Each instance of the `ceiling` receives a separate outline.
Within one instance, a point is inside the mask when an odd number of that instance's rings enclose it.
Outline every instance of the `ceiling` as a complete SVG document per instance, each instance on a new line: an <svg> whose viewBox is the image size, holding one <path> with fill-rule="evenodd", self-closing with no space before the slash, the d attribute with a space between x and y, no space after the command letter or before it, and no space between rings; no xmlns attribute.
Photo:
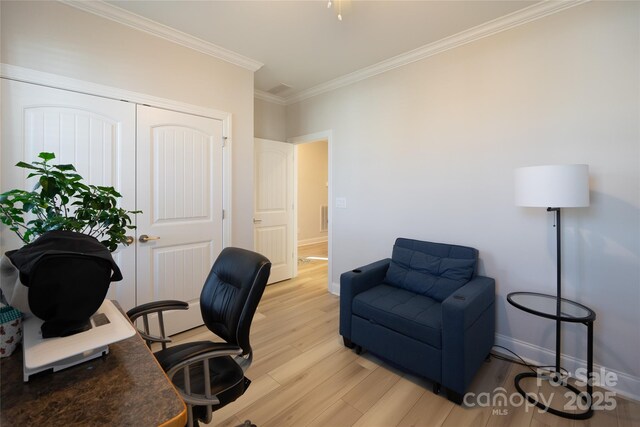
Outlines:
<svg viewBox="0 0 640 427"><path fill-rule="evenodd" d="M362 1L334 0L332 8L327 8L327 1L201 1L139 0L135 1L106 1L111 6L115 6L263 64L255 73L255 89L260 92L271 92L283 100L394 57L401 55L530 6L536 1L482 1ZM337 19L337 3L341 3L343 21ZM290 86L277 91L277 87L282 84Z"/></svg>

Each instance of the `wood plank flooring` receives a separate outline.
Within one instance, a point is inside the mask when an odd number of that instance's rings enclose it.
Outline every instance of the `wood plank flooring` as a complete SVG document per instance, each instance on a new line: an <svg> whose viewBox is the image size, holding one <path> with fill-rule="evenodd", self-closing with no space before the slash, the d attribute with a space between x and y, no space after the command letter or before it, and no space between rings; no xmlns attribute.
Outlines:
<svg viewBox="0 0 640 427"><path fill-rule="evenodd" d="M215 413L211 426L236 426L249 419L259 427L301 426L330 427L355 426L371 427L414 426L470 426L489 427L508 426L539 427L543 426L576 427L585 426L640 427L640 403L616 397L616 409L609 411L597 411L589 421L572 421L523 406L456 406L442 396L433 394L431 383L388 366L367 352L359 356L343 346L338 331L339 298L327 292L327 261L314 261L299 262L299 274L297 278L268 286L258 308L251 332L254 361L246 375L253 380L251 386L243 396ZM513 381L516 374L527 370L519 365L492 358L480 370L469 390L477 394L485 392L495 395L496 387L503 387L506 397L515 392ZM206 328L202 327L174 336L174 343L215 338ZM301 247L298 256L326 256L326 244Z"/></svg>

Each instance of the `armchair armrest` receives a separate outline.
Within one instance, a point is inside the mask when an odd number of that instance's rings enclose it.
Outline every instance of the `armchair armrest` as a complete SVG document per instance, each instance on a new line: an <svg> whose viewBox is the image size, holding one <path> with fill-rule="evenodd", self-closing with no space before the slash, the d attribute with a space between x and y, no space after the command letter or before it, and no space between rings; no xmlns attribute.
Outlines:
<svg viewBox="0 0 640 427"><path fill-rule="evenodd" d="M494 279L482 276L477 276L456 291L442 302L442 318L444 327L459 331L466 330L495 300L495 283Z"/></svg>
<svg viewBox="0 0 640 427"><path fill-rule="evenodd" d="M166 348L166 344L172 341L166 337L164 326L163 312L171 310L185 310L189 307L188 303L175 300L165 300L161 301L155 301L137 306L127 311L127 315L138 332L147 343L149 347L154 342L162 343L162 349ZM154 313L158 313L158 318L159 328L161 336L155 336L150 334L150 330L148 316ZM144 330L137 329L135 320L140 317L143 317L143 324Z"/></svg>
<svg viewBox="0 0 640 427"><path fill-rule="evenodd" d="M356 295L381 283L384 279L390 263L390 259L388 258L367 265L342 274L340 278L340 333L345 339L350 340L351 335L352 300Z"/></svg>
<svg viewBox="0 0 640 427"><path fill-rule="evenodd" d="M442 384L452 391L461 395L465 392L475 373L488 354L494 342L495 328L495 282L492 278L477 276L445 299L442 303Z"/></svg>

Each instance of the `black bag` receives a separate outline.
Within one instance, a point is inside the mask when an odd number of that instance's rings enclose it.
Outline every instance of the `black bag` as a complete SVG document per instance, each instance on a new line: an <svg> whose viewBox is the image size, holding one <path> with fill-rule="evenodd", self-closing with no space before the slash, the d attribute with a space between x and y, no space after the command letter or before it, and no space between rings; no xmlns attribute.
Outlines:
<svg viewBox="0 0 640 427"><path fill-rule="evenodd" d="M20 282L28 288L28 305L31 313L43 320L42 331L43 338L71 335L91 328L89 320L101 305L107 293L111 281L122 281L122 275L109 250L96 239L90 236L70 231L52 231L44 234L34 241L18 250L7 252L6 256L19 271Z"/></svg>

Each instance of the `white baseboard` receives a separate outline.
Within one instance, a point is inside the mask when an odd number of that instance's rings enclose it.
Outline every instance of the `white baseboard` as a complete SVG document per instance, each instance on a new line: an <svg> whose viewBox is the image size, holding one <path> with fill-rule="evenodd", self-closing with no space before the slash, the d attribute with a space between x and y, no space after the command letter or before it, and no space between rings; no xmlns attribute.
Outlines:
<svg viewBox="0 0 640 427"><path fill-rule="evenodd" d="M505 347L519 355L528 363L537 365L548 364L553 364L555 360L555 352L551 350L501 334L495 334L495 344ZM609 372L614 373L617 377L617 382L614 386L608 385L603 385L597 382L596 385L631 399L640 400L640 378L599 365L594 363L594 372ZM579 368L586 369L586 361L570 356L562 354L561 365L573 375ZM500 348L494 348L494 351L498 352L507 356L513 357L513 355Z"/></svg>
<svg viewBox="0 0 640 427"><path fill-rule="evenodd" d="M340 294L340 283L330 282L329 291L331 294L339 296Z"/></svg>
<svg viewBox="0 0 640 427"><path fill-rule="evenodd" d="M328 240L327 236L321 236L319 237L311 238L302 240L298 240L298 247L303 246L311 245L314 244L327 242Z"/></svg>

